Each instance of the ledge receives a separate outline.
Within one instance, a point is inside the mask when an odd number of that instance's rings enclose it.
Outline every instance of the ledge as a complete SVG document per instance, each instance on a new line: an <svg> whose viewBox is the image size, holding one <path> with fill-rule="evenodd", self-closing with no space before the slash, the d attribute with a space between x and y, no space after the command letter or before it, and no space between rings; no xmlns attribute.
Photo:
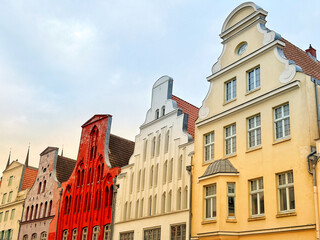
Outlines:
<svg viewBox="0 0 320 240"><path fill-rule="evenodd" d="M248 222L255 221L264 220L267 218L264 216L259 216L255 217L250 217L248 218Z"/></svg>
<svg viewBox="0 0 320 240"><path fill-rule="evenodd" d="M237 219L233 218L235 219L229 219L231 218L225 220L227 221L225 222L230 223L237 223Z"/></svg>
<svg viewBox="0 0 320 240"><path fill-rule="evenodd" d="M292 216L296 216L298 214L295 212L286 212L284 213L278 213L276 216L276 218L288 217Z"/></svg>
<svg viewBox="0 0 320 240"><path fill-rule="evenodd" d="M209 220L204 220L200 223L203 225L208 224L215 223L218 221L216 219L213 219Z"/></svg>
<svg viewBox="0 0 320 240"><path fill-rule="evenodd" d="M227 105L228 104L236 101L237 99L238 98L234 98L228 101L226 101L224 100L223 106Z"/></svg>
<svg viewBox="0 0 320 240"><path fill-rule="evenodd" d="M250 95L250 94L255 92L261 89L261 87L259 87L254 89L250 91L247 91L245 95L245 96Z"/></svg>
<svg viewBox="0 0 320 240"><path fill-rule="evenodd" d="M254 151L262 149L262 148L261 144L260 146L253 148L249 149L244 153L249 153Z"/></svg>
<svg viewBox="0 0 320 240"><path fill-rule="evenodd" d="M288 138L284 138L279 140L274 141L272 145L275 145L281 143L286 142L291 140L291 137L286 137Z"/></svg>

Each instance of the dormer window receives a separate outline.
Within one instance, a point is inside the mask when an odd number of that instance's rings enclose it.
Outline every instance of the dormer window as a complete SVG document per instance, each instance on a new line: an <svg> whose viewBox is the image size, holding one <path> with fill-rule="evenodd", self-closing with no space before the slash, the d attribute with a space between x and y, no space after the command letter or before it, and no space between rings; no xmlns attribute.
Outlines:
<svg viewBox="0 0 320 240"><path fill-rule="evenodd" d="M159 109L157 109L155 113L155 119L158 119L159 117Z"/></svg>
<svg viewBox="0 0 320 240"><path fill-rule="evenodd" d="M236 51L237 55L241 55L246 49L248 44L246 43L248 42L244 42L240 43L236 49Z"/></svg>

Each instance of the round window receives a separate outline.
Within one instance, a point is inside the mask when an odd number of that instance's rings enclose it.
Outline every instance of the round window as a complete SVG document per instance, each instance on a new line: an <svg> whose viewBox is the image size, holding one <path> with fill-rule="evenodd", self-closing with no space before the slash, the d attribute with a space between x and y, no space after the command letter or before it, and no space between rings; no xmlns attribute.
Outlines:
<svg viewBox="0 0 320 240"><path fill-rule="evenodd" d="M246 49L248 44L246 43L248 42L242 42L244 43L240 43L238 46L237 50L236 51L237 55L241 55Z"/></svg>

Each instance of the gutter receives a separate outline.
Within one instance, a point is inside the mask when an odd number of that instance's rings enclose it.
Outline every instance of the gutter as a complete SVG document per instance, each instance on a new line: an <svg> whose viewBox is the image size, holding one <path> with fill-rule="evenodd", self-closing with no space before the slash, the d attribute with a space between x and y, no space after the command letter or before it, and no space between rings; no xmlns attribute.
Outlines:
<svg viewBox="0 0 320 240"><path fill-rule="evenodd" d="M186 166L186 169L190 175L190 183L189 200L189 226L188 224L189 230L189 240L191 240L191 226L192 210L192 163L194 152L192 152L188 155L191 157L191 161L189 162L191 162L189 166Z"/></svg>
<svg viewBox="0 0 320 240"><path fill-rule="evenodd" d="M114 224L114 218L116 205L116 201L117 191L119 187L120 186L116 185L117 180L116 176L114 179L113 177L113 184L114 182L113 194L112 209L111 214L110 235L111 235L110 240L113 240Z"/></svg>

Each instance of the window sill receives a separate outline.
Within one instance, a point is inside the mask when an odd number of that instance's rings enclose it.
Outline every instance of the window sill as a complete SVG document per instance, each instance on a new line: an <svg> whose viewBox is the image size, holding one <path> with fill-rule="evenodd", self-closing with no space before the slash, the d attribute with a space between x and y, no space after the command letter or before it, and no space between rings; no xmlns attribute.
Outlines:
<svg viewBox="0 0 320 240"><path fill-rule="evenodd" d="M204 220L200 223L203 225L208 224L215 223L218 221L216 219L213 219L209 220Z"/></svg>
<svg viewBox="0 0 320 240"><path fill-rule="evenodd" d="M202 163L202 166L206 166L212 163L213 162L214 162L213 158L212 160L208 161Z"/></svg>
<svg viewBox="0 0 320 240"><path fill-rule="evenodd" d="M230 223L237 223L237 221L234 217L233 219L231 218L225 220L227 221L225 222Z"/></svg>
<svg viewBox="0 0 320 240"><path fill-rule="evenodd" d="M258 150L262 149L262 148L261 144L260 146L255 147L247 150L246 153L248 153Z"/></svg>
<svg viewBox="0 0 320 240"><path fill-rule="evenodd" d="M276 216L276 218L288 217L292 216L296 216L297 214L295 211L293 212L288 212L278 213Z"/></svg>
<svg viewBox="0 0 320 240"><path fill-rule="evenodd" d="M248 222L255 221L264 220L267 218L264 216L259 216L255 217L250 217L248 218Z"/></svg>
<svg viewBox="0 0 320 240"><path fill-rule="evenodd" d="M291 139L290 135L289 137L283 138L284 139L275 140L273 144L271 145L274 145L285 142L292 140Z"/></svg>
<svg viewBox="0 0 320 240"><path fill-rule="evenodd" d="M224 100L223 106L224 106L228 104L237 100L237 98L233 98L235 99L227 100L229 101Z"/></svg>
<svg viewBox="0 0 320 240"><path fill-rule="evenodd" d="M234 154L226 155L225 154L225 158L230 158L238 156L237 155L237 153L232 153Z"/></svg>
<svg viewBox="0 0 320 240"><path fill-rule="evenodd" d="M258 87L250 91L246 91L248 92L244 95L246 96L257 91L261 89L261 87Z"/></svg>

